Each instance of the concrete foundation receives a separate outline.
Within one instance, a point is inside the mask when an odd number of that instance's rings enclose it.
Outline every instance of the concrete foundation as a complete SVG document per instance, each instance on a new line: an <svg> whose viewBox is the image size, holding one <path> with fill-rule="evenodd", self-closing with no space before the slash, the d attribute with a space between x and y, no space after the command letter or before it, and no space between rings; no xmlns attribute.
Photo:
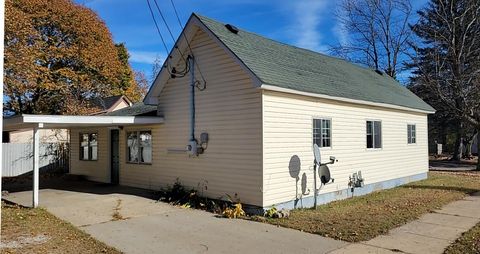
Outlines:
<svg viewBox="0 0 480 254"><path fill-rule="evenodd" d="M427 178L427 172L420 174L379 182L369 184L365 184L364 187L358 188L353 189L348 188L341 190L333 192L326 193L322 193L322 189L318 192L320 193L317 197L317 204L319 205L328 203L336 200L340 200L348 198L354 196L360 196L368 194L375 191L393 188L411 182L422 180ZM274 205L278 209L285 209L306 208L310 208L314 206L314 196L304 197L305 198L290 201ZM271 208L272 206L264 208L265 210Z"/></svg>

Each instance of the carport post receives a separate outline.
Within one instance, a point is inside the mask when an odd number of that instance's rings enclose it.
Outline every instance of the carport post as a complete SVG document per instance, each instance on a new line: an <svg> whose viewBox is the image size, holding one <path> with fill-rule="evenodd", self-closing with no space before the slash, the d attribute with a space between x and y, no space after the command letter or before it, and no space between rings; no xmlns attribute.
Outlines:
<svg viewBox="0 0 480 254"><path fill-rule="evenodd" d="M38 207L39 201L39 163L40 143L39 132L39 128L43 127L43 123L39 123L38 127L34 127L33 148L33 205L32 203L33 208L34 208Z"/></svg>

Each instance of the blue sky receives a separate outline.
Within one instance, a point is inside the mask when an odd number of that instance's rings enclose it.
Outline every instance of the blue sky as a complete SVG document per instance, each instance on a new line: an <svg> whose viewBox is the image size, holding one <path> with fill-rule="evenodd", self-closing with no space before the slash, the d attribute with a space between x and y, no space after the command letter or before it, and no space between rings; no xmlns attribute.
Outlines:
<svg viewBox="0 0 480 254"><path fill-rule="evenodd" d="M335 13L340 0L205 0L174 0L183 25L193 11L198 13L224 22L233 24L239 27L285 43L326 53L328 47L348 38L348 34L343 31L335 18ZM130 54L130 63L135 70L143 71L150 77L154 59L158 56L162 58L167 54L158 35L149 11L146 0L76 0L76 2L83 4L96 11L109 27L115 42L125 42ZM157 0L176 38L181 31L173 11L170 0ZM169 48L172 46L173 42L158 16L158 21ZM414 8L417 9L425 4L428 0L414 0Z"/></svg>

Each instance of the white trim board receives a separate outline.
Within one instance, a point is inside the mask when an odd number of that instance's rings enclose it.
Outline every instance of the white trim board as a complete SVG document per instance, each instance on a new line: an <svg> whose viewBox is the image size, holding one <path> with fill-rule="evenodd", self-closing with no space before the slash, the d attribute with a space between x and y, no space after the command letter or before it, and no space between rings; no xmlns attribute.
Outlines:
<svg viewBox="0 0 480 254"><path fill-rule="evenodd" d="M25 128L39 127L42 128L52 128L90 126L99 126L122 125L132 125L136 124L140 125L151 124L160 124L164 122L164 117L146 116L89 116L67 115L35 115L25 114L9 118L4 118L3 122L6 128L10 130Z"/></svg>

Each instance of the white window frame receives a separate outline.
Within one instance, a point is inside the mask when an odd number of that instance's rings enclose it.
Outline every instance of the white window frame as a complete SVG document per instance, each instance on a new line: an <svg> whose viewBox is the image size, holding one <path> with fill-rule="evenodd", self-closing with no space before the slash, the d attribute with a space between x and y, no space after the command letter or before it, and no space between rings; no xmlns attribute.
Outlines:
<svg viewBox="0 0 480 254"><path fill-rule="evenodd" d="M381 120L375 119L366 119L365 122L365 146L367 150L382 150L383 148L383 124ZM380 124L380 147L375 147L375 126L375 122L379 122ZM368 122L372 122L372 146L370 149L368 146L368 128L367 126Z"/></svg>
<svg viewBox="0 0 480 254"><path fill-rule="evenodd" d="M141 129L143 130L127 130L125 134L126 140L125 139L126 145L126 155L125 159L126 163L130 164L134 164L151 165L153 161L153 135L151 130L145 130ZM140 135L143 132L148 132L150 133L151 143L151 155L150 153L151 161L149 162L140 162L141 154L142 149L141 151ZM138 161L130 161L129 158L130 157L128 141L129 135L131 133L136 133L136 137L138 145L138 149L137 154Z"/></svg>
<svg viewBox="0 0 480 254"><path fill-rule="evenodd" d="M317 128L315 128L315 122L316 120L320 120L320 143L322 146L319 146L319 148L324 149L332 149L333 143L332 141L333 131L332 119L327 117L313 117L312 120L312 137L311 135L312 141L312 148L314 143L315 145L315 129L319 129ZM329 146L323 146L323 127L322 126L323 121L329 121L329 138L330 142Z"/></svg>
<svg viewBox="0 0 480 254"><path fill-rule="evenodd" d="M98 161L98 132L79 132L79 160L84 161ZM87 146L87 158L83 158L84 151L84 147L82 144L84 135L88 135ZM93 157L93 148L92 150L93 145L91 144L92 140L92 138L91 140L92 135L96 135L96 155L94 160Z"/></svg>
<svg viewBox="0 0 480 254"><path fill-rule="evenodd" d="M413 145L417 144L417 131L416 124L412 123L408 123L407 126L407 144L409 145ZM413 127L413 129L410 128ZM413 133L413 137L412 135Z"/></svg>

